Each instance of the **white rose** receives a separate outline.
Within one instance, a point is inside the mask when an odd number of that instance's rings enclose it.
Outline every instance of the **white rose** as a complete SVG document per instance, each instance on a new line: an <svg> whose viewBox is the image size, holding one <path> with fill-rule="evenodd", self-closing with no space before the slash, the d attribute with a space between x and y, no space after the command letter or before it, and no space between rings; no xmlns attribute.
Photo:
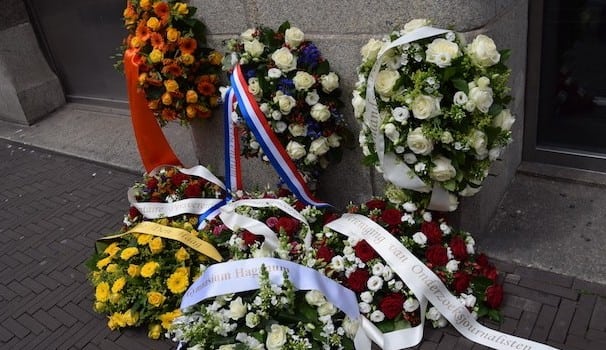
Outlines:
<svg viewBox="0 0 606 350"><path fill-rule="evenodd" d="M499 62L500 58L500 54L497 50L496 46L493 40L487 36L480 34L467 46L466 50L471 59L473 63L481 67L488 67L493 65Z"/></svg>
<svg viewBox="0 0 606 350"><path fill-rule="evenodd" d="M244 41L244 50L248 53L253 57L260 57L264 50L265 46L264 44L260 42L256 39L255 39L251 41Z"/></svg>
<svg viewBox="0 0 606 350"><path fill-rule="evenodd" d="M322 90L326 93L330 93L339 87L339 76L333 72L329 73L320 77L320 81L322 86Z"/></svg>
<svg viewBox="0 0 606 350"><path fill-rule="evenodd" d="M511 114L510 110L508 109L504 109L494 118L492 122L492 126L497 127L505 131L509 131L515 121L515 119Z"/></svg>
<svg viewBox="0 0 606 350"><path fill-rule="evenodd" d="M296 101L292 96L286 95L280 92L278 92L274 98L273 101L278 104L279 109L282 114L285 115L289 114L294 106L296 106Z"/></svg>
<svg viewBox="0 0 606 350"><path fill-rule="evenodd" d="M427 47L426 52L426 59L428 62L436 64L439 68L444 68L451 65L451 60L460 56L460 51L458 46L456 43L446 40L442 38L437 38L432 41Z"/></svg>
<svg viewBox="0 0 606 350"><path fill-rule="evenodd" d="M393 89L397 81L400 77L399 71L386 69L387 70L381 70L377 75L375 83L375 89L379 95L385 97L389 97L394 93Z"/></svg>
<svg viewBox="0 0 606 350"><path fill-rule="evenodd" d="M458 91L454 94L453 99L453 101L456 105L463 106L468 102L468 98L464 91Z"/></svg>
<svg viewBox="0 0 606 350"><path fill-rule="evenodd" d="M494 161L498 159L500 157L502 150L502 148L496 147L492 148L488 151L488 157L490 161Z"/></svg>
<svg viewBox="0 0 606 350"><path fill-rule="evenodd" d="M354 116L357 118L361 118L364 112L365 108L365 102L364 97L363 99L358 91L353 91L353 95L352 100L351 102L354 110Z"/></svg>
<svg viewBox="0 0 606 350"><path fill-rule="evenodd" d="M326 299L323 293L317 290L309 290L305 295L305 299L307 303L313 306L317 307L327 303Z"/></svg>
<svg viewBox="0 0 606 350"><path fill-rule="evenodd" d="M317 310L320 317L325 316L331 316L335 314L338 311L336 307L331 303L327 302L319 306Z"/></svg>
<svg viewBox="0 0 606 350"><path fill-rule="evenodd" d="M385 318L385 317L384 313L379 310L375 310L377 311L372 312L369 318L371 319L369 320L376 323L378 322L382 322Z"/></svg>
<svg viewBox="0 0 606 350"><path fill-rule="evenodd" d="M288 328L277 324L272 324L270 330L267 334L266 343L267 350L278 350L282 349L287 340L287 334Z"/></svg>
<svg viewBox="0 0 606 350"><path fill-rule="evenodd" d="M380 276L381 275L383 271L385 266L382 263L378 262L372 266L372 274L376 276Z"/></svg>
<svg viewBox="0 0 606 350"><path fill-rule="evenodd" d="M421 232L416 232L412 237L414 242L418 244L423 247L424 246L425 246L427 242L427 238L425 234Z"/></svg>
<svg viewBox="0 0 606 350"><path fill-rule="evenodd" d="M420 305L418 301L419 300L417 300L413 298L407 298L403 305L404 311L409 312L413 312L418 309Z"/></svg>
<svg viewBox="0 0 606 350"><path fill-rule="evenodd" d="M297 124L290 124L288 127L288 129L292 136L296 137L300 136L304 136L307 135L307 125Z"/></svg>
<svg viewBox="0 0 606 350"><path fill-rule="evenodd" d="M320 156L324 154L328 151L330 150L330 146L329 146L327 138L323 137L321 137L311 142L309 150L309 152L314 154L318 156Z"/></svg>
<svg viewBox="0 0 606 350"><path fill-rule="evenodd" d="M475 306L477 299L473 294L468 294L462 293L459 298L462 304L467 307L469 308L473 308Z"/></svg>
<svg viewBox="0 0 606 350"><path fill-rule="evenodd" d="M389 123L384 126L384 130L385 136L389 139L394 143L397 143L400 137L400 133L394 124L390 123Z"/></svg>
<svg viewBox="0 0 606 350"><path fill-rule="evenodd" d="M274 128L275 132L278 133L283 133L287 128L288 127L286 123L282 121L279 121L275 123Z"/></svg>
<svg viewBox="0 0 606 350"><path fill-rule="evenodd" d="M329 109L326 105L319 103L317 103L311 107L310 113L311 117L317 121L321 122L325 122L326 121L331 117L331 113Z"/></svg>
<svg viewBox="0 0 606 350"><path fill-rule="evenodd" d="M421 27L428 26L429 26L430 22L429 20L425 19L413 19L404 25L403 32L402 34L408 33L413 31Z"/></svg>
<svg viewBox="0 0 606 350"><path fill-rule="evenodd" d="M371 38L368 42L368 43L363 46L360 51L361 56L363 61L374 60L377 58L377 55L379 51L380 51L384 44L382 41L377 40L373 38Z"/></svg>
<svg viewBox="0 0 606 350"><path fill-rule="evenodd" d="M483 76L477 79L477 86L482 87L488 87L490 84L490 80L488 77L484 76Z"/></svg>
<svg viewBox="0 0 606 350"><path fill-rule="evenodd" d="M272 79L276 79L281 77L282 76L282 72L280 69L276 68L270 68L268 71L268 77Z"/></svg>
<svg viewBox="0 0 606 350"><path fill-rule="evenodd" d="M275 62L276 66L284 72L288 72L293 70L296 68L297 62L296 57L292 54L288 48L282 47L274 52L270 58Z"/></svg>
<svg viewBox="0 0 606 350"><path fill-rule="evenodd" d="M433 321L437 321L441 316L440 312L436 308L432 306L427 312L426 314L426 318Z"/></svg>
<svg viewBox="0 0 606 350"><path fill-rule="evenodd" d="M364 302L361 302L357 305L359 305L359 309L361 313L365 314L371 311L371 307L368 303Z"/></svg>
<svg viewBox="0 0 606 350"><path fill-rule="evenodd" d="M292 48L297 48L300 44L300 43L304 41L304 34L299 28L295 27L291 27L291 28L285 30L285 42Z"/></svg>
<svg viewBox="0 0 606 350"><path fill-rule="evenodd" d="M451 160L442 156L438 156L432 159L433 167L431 167L429 174L431 178L437 181L442 182L447 181L455 177L456 173L456 169L451 165Z"/></svg>
<svg viewBox="0 0 606 350"><path fill-rule="evenodd" d="M332 133L328 138L328 142L330 147L332 148L336 148L340 146L341 135L340 137L337 133Z"/></svg>
<svg viewBox="0 0 606 350"><path fill-rule="evenodd" d="M453 136L452 135L449 131L444 131L441 136L440 139L441 142L445 144L449 144L453 142L454 140Z"/></svg>
<svg viewBox="0 0 606 350"><path fill-rule="evenodd" d="M367 284L367 286L369 290L374 291L380 290L383 285L383 280L381 277L377 276L372 276L368 279Z"/></svg>
<svg viewBox="0 0 606 350"><path fill-rule="evenodd" d="M346 316L342 322L342 326L344 330L346 335L350 338L354 338L357 332L359 327L359 323L357 320L353 320Z"/></svg>
<svg viewBox="0 0 606 350"><path fill-rule="evenodd" d="M230 302L229 317L234 320L237 320L245 316L247 312L247 307L245 303L243 303L242 299L243 298L239 297Z"/></svg>
<svg viewBox="0 0 606 350"><path fill-rule="evenodd" d="M409 118L410 114L408 108L404 107L397 107L392 110L392 115L397 122L404 124L402 125L406 125L407 119Z"/></svg>
<svg viewBox="0 0 606 350"><path fill-rule="evenodd" d="M450 193L448 193L449 197L448 198L449 200L448 211L453 211L457 209L459 203L458 202L458 197Z"/></svg>
<svg viewBox="0 0 606 350"><path fill-rule="evenodd" d="M240 37L241 37L242 40L251 41L254 39L253 34L255 33L255 29L247 29L245 32L241 33Z"/></svg>
<svg viewBox="0 0 606 350"><path fill-rule="evenodd" d="M465 197L469 197L474 195L477 193L481 190L481 186L475 187L473 187L469 185L467 185L463 190L459 191L459 195Z"/></svg>
<svg viewBox="0 0 606 350"><path fill-rule="evenodd" d="M448 272L453 273L457 271L458 271L459 265L459 261L455 260L451 260L446 264L446 268Z"/></svg>
<svg viewBox="0 0 606 350"><path fill-rule="evenodd" d="M305 101L308 105L312 106L318 103L320 97L319 96L316 90L315 89L311 91L310 91L306 94Z"/></svg>
<svg viewBox="0 0 606 350"><path fill-rule="evenodd" d="M385 281L389 281L392 280L393 276L393 271L389 266L385 266L382 273L382 276Z"/></svg>
<svg viewBox="0 0 606 350"><path fill-rule="evenodd" d="M411 108L413 115L415 118L423 120L432 118L441 114L440 103L441 98L438 98L426 95L419 95L413 100Z"/></svg>
<svg viewBox="0 0 606 350"><path fill-rule="evenodd" d="M308 153L305 158L304 163L309 165L310 164L314 164L316 161L317 163L318 158L315 154L311 153Z"/></svg>
<svg viewBox="0 0 606 350"><path fill-rule="evenodd" d="M487 144L487 138L485 133L479 130L473 130L472 134L470 138L471 146L474 150L476 154L478 159L484 159L488 155Z"/></svg>
<svg viewBox="0 0 606 350"><path fill-rule="evenodd" d="M417 154L424 155L429 155L433 149L433 145L432 141L426 138L421 127L416 128L407 134L407 145L411 150L413 152Z"/></svg>
<svg viewBox="0 0 606 350"><path fill-rule="evenodd" d="M371 303L373 299L373 298L372 294L368 291L365 291L360 294L360 299L365 302L367 303Z"/></svg>
<svg viewBox="0 0 606 350"><path fill-rule="evenodd" d="M479 110L483 113L487 113L493 103L493 90L489 87L482 87L478 86L473 88L469 92L469 99L475 106Z"/></svg>
<svg viewBox="0 0 606 350"><path fill-rule="evenodd" d="M263 91L262 90L259 84L259 81L257 77L250 77L248 81L248 89L251 94L255 97L257 97L261 96ZM265 103L266 107L268 106Z"/></svg>
<svg viewBox="0 0 606 350"><path fill-rule="evenodd" d="M287 145L286 150L289 156L294 160L300 159L301 158L306 155L306 151L304 146L299 143L295 141L290 141Z"/></svg>
<svg viewBox="0 0 606 350"><path fill-rule="evenodd" d="M246 326L250 328L255 328L260 322L260 316L254 313L247 313L246 317L245 318L245 322Z"/></svg>
<svg viewBox="0 0 606 350"><path fill-rule="evenodd" d="M339 272L343 271L345 267L345 265L343 257L339 256L336 256L331 259L330 265L329 265L332 270Z"/></svg>
<svg viewBox="0 0 606 350"><path fill-rule="evenodd" d="M218 350L232 350L236 349L236 345L234 344L227 344L219 346Z"/></svg>
<svg viewBox="0 0 606 350"><path fill-rule="evenodd" d="M405 153L403 156L403 158L406 164L412 164L416 163L418 159L417 158L414 153Z"/></svg>
<svg viewBox="0 0 606 350"><path fill-rule="evenodd" d="M412 202L405 202L402 207L404 210L410 213L411 213L417 210L418 209L416 205Z"/></svg>
<svg viewBox="0 0 606 350"><path fill-rule="evenodd" d="M276 110L275 110L271 112L271 118L275 120L281 120L282 118L282 113L280 111Z"/></svg>
<svg viewBox="0 0 606 350"><path fill-rule="evenodd" d="M307 90L312 87L315 83L316 82L314 77L310 74L306 72L302 71L298 71L292 80L293 80L294 85L296 90Z"/></svg>

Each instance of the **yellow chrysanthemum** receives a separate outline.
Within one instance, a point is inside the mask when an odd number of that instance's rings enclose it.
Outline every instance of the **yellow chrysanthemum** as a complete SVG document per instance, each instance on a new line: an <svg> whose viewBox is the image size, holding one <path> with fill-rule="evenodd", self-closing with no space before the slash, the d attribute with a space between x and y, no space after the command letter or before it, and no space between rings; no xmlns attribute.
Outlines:
<svg viewBox="0 0 606 350"><path fill-rule="evenodd" d="M144 234L140 234L137 238L137 243L142 246L147 245L153 238L153 236L152 235Z"/></svg>
<svg viewBox="0 0 606 350"><path fill-rule="evenodd" d="M104 253L109 255L111 257L115 256L120 250L121 248L119 247L117 242L114 242L105 248Z"/></svg>
<svg viewBox="0 0 606 350"><path fill-rule="evenodd" d="M173 320L177 317L181 316L182 314L180 310L180 309L173 310L175 311L164 313L157 318L161 321L161 325L163 328L168 330L171 325Z"/></svg>
<svg viewBox="0 0 606 350"><path fill-rule="evenodd" d="M126 327L127 324L124 315L121 313L117 312L109 316L108 325L108 327L112 330L123 327Z"/></svg>
<svg viewBox="0 0 606 350"><path fill-rule="evenodd" d="M129 309L124 313L124 317L125 321L128 326L133 326L137 324L139 320L139 313L136 312L131 309Z"/></svg>
<svg viewBox="0 0 606 350"><path fill-rule="evenodd" d="M173 42L175 42L179 39L180 35L180 31L172 27L171 27L167 29L167 33L166 33L168 41Z"/></svg>
<svg viewBox="0 0 606 350"><path fill-rule="evenodd" d="M166 283L169 290L174 294L182 294L187 288L189 284L188 275L183 273L174 273L167 279Z"/></svg>
<svg viewBox="0 0 606 350"><path fill-rule="evenodd" d="M164 56L163 52L157 49L153 49L150 53L149 55L149 59L150 59L152 63L157 63L161 61L164 57Z"/></svg>
<svg viewBox="0 0 606 350"><path fill-rule="evenodd" d="M162 218L157 221L157 223L161 225L168 226L169 224L169 220L166 218ZM168 176L173 176L171 175L170 175Z"/></svg>
<svg viewBox="0 0 606 350"><path fill-rule="evenodd" d="M107 265L106 270L107 272L112 273L117 273L115 272L119 271L119 265L114 263Z"/></svg>
<svg viewBox="0 0 606 350"><path fill-rule="evenodd" d="M94 303L94 310L97 312L103 312L106 308L106 303L97 301L97 302Z"/></svg>
<svg viewBox="0 0 606 350"><path fill-rule="evenodd" d="M150 324L148 330L148 337L152 339L159 339L162 333L162 326L159 324Z"/></svg>
<svg viewBox="0 0 606 350"><path fill-rule="evenodd" d="M93 283L96 284L98 283L101 276L101 273L98 271L94 271L93 273L92 271L91 278Z"/></svg>
<svg viewBox="0 0 606 350"><path fill-rule="evenodd" d="M109 284L106 282L101 282L96 286L95 295L95 299L100 302L105 302L109 300L109 296L110 290Z"/></svg>
<svg viewBox="0 0 606 350"><path fill-rule="evenodd" d="M155 307L158 307L162 305L166 298L163 294L155 291L153 291L147 293L147 300L149 304Z"/></svg>
<svg viewBox="0 0 606 350"><path fill-rule="evenodd" d="M178 90L179 88L179 84L173 79L169 79L164 81L164 85L165 89L169 92L174 92Z"/></svg>
<svg viewBox="0 0 606 350"><path fill-rule="evenodd" d="M187 275L185 276L189 276L189 267L177 267L173 273Z"/></svg>
<svg viewBox="0 0 606 350"><path fill-rule="evenodd" d="M113 304L118 304L120 301L122 297L123 296L119 293L111 293L109 297L109 301Z"/></svg>
<svg viewBox="0 0 606 350"><path fill-rule="evenodd" d="M175 253L175 257L178 262L182 262L188 259L189 259L189 254L185 248L183 247L182 247Z"/></svg>
<svg viewBox="0 0 606 350"><path fill-rule="evenodd" d="M154 31L156 31L160 28L161 24L160 20L158 18L154 17L150 17L147 21L146 23L147 27L148 27Z"/></svg>
<svg viewBox="0 0 606 350"><path fill-rule="evenodd" d="M124 277L120 277L114 282L111 289L112 293L117 293L119 292L123 289L126 284L126 278Z"/></svg>
<svg viewBox="0 0 606 350"><path fill-rule="evenodd" d="M148 244L152 254L156 254L162 251L164 247L164 242L161 237L154 237Z"/></svg>
<svg viewBox="0 0 606 350"><path fill-rule="evenodd" d="M154 261L149 261L142 266L140 272L141 276L145 278L149 278L153 276L160 265L156 262Z"/></svg>
<svg viewBox="0 0 606 350"><path fill-rule="evenodd" d="M130 264L128 268L127 267L127 272L130 277L136 277L140 275L140 266L135 264Z"/></svg>
<svg viewBox="0 0 606 350"><path fill-rule="evenodd" d="M125 248L121 253L120 258L123 260L128 260L132 257L138 254L139 254L139 249L136 247L127 247L129 248Z"/></svg>
<svg viewBox="0 0 606 350"><path fill-rule="evenodd" d="M101 269L106 266L111 262L112 258L113 257L109 256L108 257L101 259L96 263L97 268Z"/></svg>

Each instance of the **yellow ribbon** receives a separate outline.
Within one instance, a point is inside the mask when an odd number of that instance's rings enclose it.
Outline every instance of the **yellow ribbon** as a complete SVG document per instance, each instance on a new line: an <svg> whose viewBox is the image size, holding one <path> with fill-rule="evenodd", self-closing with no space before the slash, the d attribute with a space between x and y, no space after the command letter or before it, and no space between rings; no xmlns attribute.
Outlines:
<svg viewBox="0 0 606 350"><path fill-rule="evenodd" d="M187 231L182 229L170 227L155 223L146 221L138 224L133 228L122 234L104 237L97 240L111 240L125 235L131 233L142 233L178 241L218 262L223 260L220 254L215 247L211 244L198 238Z"/></svg>

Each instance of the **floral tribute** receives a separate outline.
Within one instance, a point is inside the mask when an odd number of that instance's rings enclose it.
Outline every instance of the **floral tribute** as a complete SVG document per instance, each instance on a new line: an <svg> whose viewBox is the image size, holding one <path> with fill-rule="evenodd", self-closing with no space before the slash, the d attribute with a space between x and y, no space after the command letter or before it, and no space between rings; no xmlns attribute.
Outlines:
<svg viewBox="0 0 606 350"><path fill-rule="evenodd" d="M499 51L491 38L485 35L477 35L468 45L454 32L448 31L442 34L416 40L388 49L380 59L380 66L371 87L375 91L378 116L375 136L366 113L368 99L367 92L371 70L376 65L379 51L404 36L419 33L420 29L429 26L429 20L417 19L406 24L403 30L395 30L381 40L370 39L361 49L362 62L358 68L359 80L353 93L352 103L355 115L362 125L359 140L367 164L378 167L380 171L389 172L382 164L376 141L379 136L384 144L384 154L395 156L397 163L406 165L407 170L395 175L404 178L418 178L431 189L437 186L447 191L451 198L448 205L450 210L456 210L459 196L469 196L478 192L492 162L499 157L503 149L511 140L511 128L515 119L507 107L512 98L507 83L511 72L504 63L509 56L509 50ZM426 209L431 194L412 191L404 187L403 192L422 207Z"/></svg>
<svg viewBox="0 0 606 350"><path fill-rule="evenodd" d="M445 285L475 317L487 316L494 320L501 320L499 309L503 295L502 285L497 281L497 271L484 254L475 254L475 240L469 233L453 229L439 214L419 209L411 201L396 206L389 201L381 198L375 198L361 205L352 205L347 209L351 213L365 215L398 238L400 242L435 273ZM419 325L421 321L419 301L393 270L366 241L348 238L328 229L318 233L314 244L315 262L314 267L328 276L339 281L358 295L360 312L384 333ZM429 307L425 316L436 327L445 327L448 323L436 308Z"/></svg>
<svg viewBox="0 0 606 350"><path fill-rule="evenodd" d="M120 236L109 242L101 241L97 242L97 252L86 262L90 270L89 278L95 290L94 311L108 316L107 326L113 330L127 327L148 326L149 338L158 339L165 333L173 318L180 315L179 306L183 293L200 273L200 263L211 263L210 258L177 241L142 233L127 233L135 225L146 220L140 212L133 206L124 217L124 225L119 232ZM225 195L217 185L198 177L184 174L173 167L164 167L152 174L145 174L142 182L136 183L133 187L137 201L142 202L168 203L187 198L215 198ZM198 215L181 215L177 217L156 219L152 221L164 226L182 229L203 240L208 240L203 233L196 230L198 219Z"/></svg>
<svg viewBox="0 0 606 350"><path fill-rule="evenodd" d="M231 72L236 64L240 64L248 84L248 90L253 96L282 146L309 183L313 184L320 172L330 164L341 159L343 144L352 140L340 108L344 105L340 99L339 76L330 69L330 64L321 54L317 46L305 38L304 32L286 22L276 31L267 27L251 28L242 33L239 38L226 41L227 53L224 62L224 69ZM242 119L240 109L236 109L239 123L242 127L241 144L242 154L247 157L262 157L267 161L259 144Z"/></svg>
<svg viewBox="0 0 606 350"><path fill-rule="evenodd" d="M197 9L184 2L172 0L163 1L141 0L130 0L123 14L125 26L129 33L126 39L126 48L138 50L139 86L145 93L150 108L160 125L165 126L168 122L178 120L182 124L187 124L193 119L210 118L212 109L218 106L220 95L218 88L222 57L220 53L204 46L206 42L204 24L194 17Z"/></svg>

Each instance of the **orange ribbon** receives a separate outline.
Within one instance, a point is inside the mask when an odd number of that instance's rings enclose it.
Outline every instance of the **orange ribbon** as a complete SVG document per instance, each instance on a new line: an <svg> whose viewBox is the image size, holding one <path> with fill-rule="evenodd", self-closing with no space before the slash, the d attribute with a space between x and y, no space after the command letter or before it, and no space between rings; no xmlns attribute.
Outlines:
<svg viewBox="0 0 606 350"><path fill-rule="evenodd" d="M182 164L173 151L164 134L148 106L147 100L143 91L138 89L138 83L139 67L138 63L139 57L136 49L129 49L125 51L124 60L124 69L133 128L139 152L143 165L148 172L160 165L169 165L182 166Z"/></svg>

